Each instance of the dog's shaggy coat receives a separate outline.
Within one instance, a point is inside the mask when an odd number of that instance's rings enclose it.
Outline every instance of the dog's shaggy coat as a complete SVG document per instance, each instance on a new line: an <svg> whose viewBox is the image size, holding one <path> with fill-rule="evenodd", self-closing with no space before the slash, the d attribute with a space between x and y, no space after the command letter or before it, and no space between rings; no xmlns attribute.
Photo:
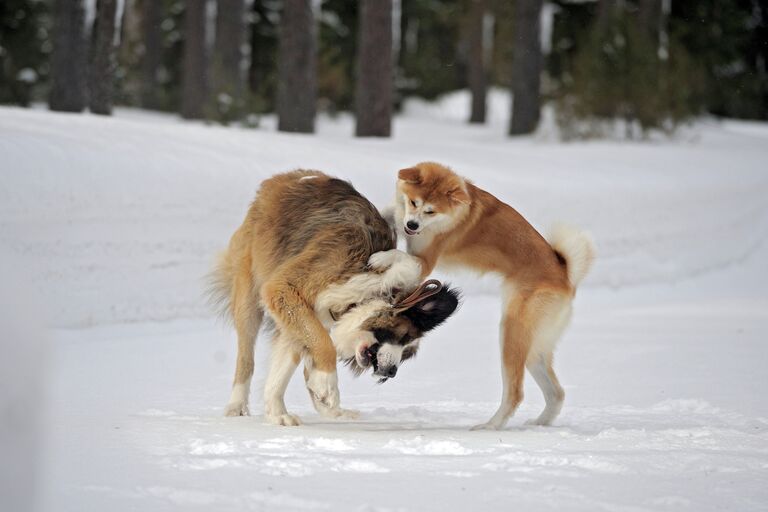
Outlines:
<svg viewBox="0 0 768 512"><path fill-rule="evenodd" d="M316 171L295 171L275 176L263 182L241 226L235 233L213 272L212 295L233 320L238 335L238 353L232 395L225 411L227 415L248 415L249 388L254 368L254 343L266 311L275 322L276 331L272 347L270 372L265 387L265 408L268 421L284 425L296 425L300 421L286 411L283 396L289 380L302 358L305 362L305 380L315 407L325 416L338 417L347 414L339 406L336 370L336 358L349 361L359 371L372 364L384 379L394 376L398 364L415 353L420 336L446 319L457 308L456 292L446 289L409 309L396 309L391 305L419 285L421 269L418 260L395 249L395 234L376 208L347 183Z"/></svg>

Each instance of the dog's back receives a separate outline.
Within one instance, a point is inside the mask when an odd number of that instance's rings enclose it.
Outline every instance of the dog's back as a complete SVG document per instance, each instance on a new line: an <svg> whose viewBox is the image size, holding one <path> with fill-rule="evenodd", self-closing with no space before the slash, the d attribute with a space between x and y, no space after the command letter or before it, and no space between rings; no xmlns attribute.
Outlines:
<svg viewBox="0 0 768 512"><path fill-rule="evenodd" d="M371 254L395 248L396 240L394 232L375 207L347 182L316 171L299 170L273 176L263 182L242 224L232 237L228 249L220 254L209 281L210 299L225 316L229 316L234 284L238 275L256 285L266 280L278 266L299 255L313 250L324 262L322 275L307 276L308 280L316 281L310 288L319 290L363 271Z"/></svg>

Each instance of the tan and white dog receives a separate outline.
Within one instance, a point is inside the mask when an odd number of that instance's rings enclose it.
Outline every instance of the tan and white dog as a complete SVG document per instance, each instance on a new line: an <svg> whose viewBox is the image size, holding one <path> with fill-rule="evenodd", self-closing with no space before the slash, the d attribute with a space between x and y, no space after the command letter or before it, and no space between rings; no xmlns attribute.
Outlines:
<svg viewBox="0 0 768 512"><path fill-rule="evenodd" d="M421 336L448 318L458 306L458 293L445 287L420 286L421 265L417 259L395 249L395 234L376 208L348 183L316 171L296 171L277 175L263 182L242 224L232 237L228 248L222 255L212 275L211 296L234 322L238 338L237 364L231 396L224 413L229 416L248 415L250 384L253 373L255 340L265 314L271 317L275 324L270 367L264 391L266 420L281 425L299 425L299 419L287 411L283 397L288 383L302 358L305 364L304 376L313 404L322 415L333 418L354 416L354 412L341 410L337 383L336 362L339 358L360 374L370 366L381 381L394 377L400 364L416 354Z"/></svg>
<svg viewBox="0 0 768 512"><path fill-rule="evenodd" d="M570 320L575 291L591 266L595 253L592 239L587 233L565 226L556 227L547 242L515 209L438 163L425 162L410 168L400 170L398 176L395 219L398 230L406 235L408 252L422 259L422 277L430 274L436 265L465 267L481 273L495 273L502 277L503 308L501 327L501 349L503 384L502 400L498 410L487 423L474 427L480 429L502 429L522 400L524 369L528 369L544 394L546 407L533 423L547 426L559 415L564 399L564 392L553 369L553 353L557 342Z"/></svg>

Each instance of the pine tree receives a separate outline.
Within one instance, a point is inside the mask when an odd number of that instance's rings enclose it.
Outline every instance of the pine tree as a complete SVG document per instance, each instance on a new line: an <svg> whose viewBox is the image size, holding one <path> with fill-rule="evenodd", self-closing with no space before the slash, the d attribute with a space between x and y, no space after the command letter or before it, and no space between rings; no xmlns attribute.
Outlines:
<svg viewBox="0 0 768 512"><path fill-rule="evenodd" d="M182 82L181 115L187 119L200 119L204 117L207 86L206 63L206 0L187 0L184 18L184 40Z"/></svg>
<svg viewBox="0 0 768 512"><path fill-rule="evenodd" d="M540 76L542 69L542 54L540 40L540 17L542 6L542 0L519 0L515 3L514 24L514 35L511 88L513 99L509 135L530 134L536 129L540 115Z"/></svg>
<svg viewBox="0 0 768 512"><path fill-rule="evenodd" d="M116 56L117 64L116 101L130 105L141 105L141 85L140 68L142 60L139 49L143 48L143 38L140 0L124 0L120 24L119 45Z"/></svg>
<svg viewBox="0 0 768 512"><path fill-rule="evenodd" d="M48 55L43 49L48 43L48 31L41 29L48 17L49 7L47 2L30 2L26 0L5 0L0 3L0 103L10 103L27 106L33 101L36 90L47 79Z"/></svg>
<svg viewBox="0 0 768 512"><path fill-rule="evenodd" d="M97 114L110 115L112 110L114 85L115 57L115 49L114 45L115 31L116 0L98 0L92 35L91 59L89 73L89 96L90 110Z"/></svg>
<svg viewBox="0 0 768 512"><path fill-rule="evenodd" d="M86 106L86 46L84 36L84 9L82 0L56 0L54 4L54 12L53 53L51 59L51 88L49 98L49 106L52 111L81 112Z"/></svg>
<svg viewBox="0 0 768 512"><path fill-rule="evenodd" d="M467 80L471 95L471 106L470 123L481 124L485 123L486 117L486 105L487 85L488 81L485 44L486 38L485 30L486 0L469 0L468 27L468 43Z"/></svg>
<svg viewBox="0 0 768 512"><path fill-rule="evenodd" d="M356 135L360 137L365 136L389 137L391 132L392 112L392 0L360 0L360 16L359 41L357 57L356 106Z"/></svg>
<svg viewBox="0 0 768 512"><path fill-rule="evenodd" d="M272 2L261 0L253 0L250 30L250 44L251 48L248 72L248 87L251 99L251 107L253 111L260 112L274 111L275 107L276 85L276 60L279 25L279 12Z"/></svg>
<svg viewBox="0 0 768 512"><path fill-rule="evenodd" d="M317 67L316 62L316 25L312 8L312 0L285 0L280 25L278 68L278 94L277 101L278 127L279 131L313 133L316 108Z"/></svg>
<svg viewBox="0 0 768 512"><path fill-rule="evenodd" d="M163 44L161 27L164 9L162 0L142 0L141 20L143 37L143 52L141 64L141 107L149 109L161 109L162 105L160 94L159 72L162 60Z"/></svg>
<svg viewBox="0 0 768 512"><path fill-rule="evenodd" d="M462 13L462 0L443 0L439 2L432 0L405 0L400 3L402 7L400 52L398 66L398 85L404 94L434 99L443 94L457 89L465 85L465 71L460 65L459 52L459 44ZM507 4L509 0L502 0Z"/></svg>
<svg viewBox="0 0 768 512"><path fill-rule="evenodd" d="M225 124L230 121L239 118L243 113L244 76L242 67L243 59L243 46L245 38L245 0L217 0L216 28L214 46L211 61L211 94L212 116Z"/></svg>

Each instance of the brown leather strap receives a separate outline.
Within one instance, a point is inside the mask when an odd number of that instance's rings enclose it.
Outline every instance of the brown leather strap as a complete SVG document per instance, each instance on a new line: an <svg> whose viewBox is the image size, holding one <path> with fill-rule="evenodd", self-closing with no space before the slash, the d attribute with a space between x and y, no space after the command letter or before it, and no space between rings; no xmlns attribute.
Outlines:
<svg viewBox="0 0 768 512"><path fill-rule="evenodd" d="M407 309L428 298L438 293L442 290L443 286L441 282L435 279L430 279L421 284L417 289L404 299L393 305L393 308L402 310Z"/></svg>

